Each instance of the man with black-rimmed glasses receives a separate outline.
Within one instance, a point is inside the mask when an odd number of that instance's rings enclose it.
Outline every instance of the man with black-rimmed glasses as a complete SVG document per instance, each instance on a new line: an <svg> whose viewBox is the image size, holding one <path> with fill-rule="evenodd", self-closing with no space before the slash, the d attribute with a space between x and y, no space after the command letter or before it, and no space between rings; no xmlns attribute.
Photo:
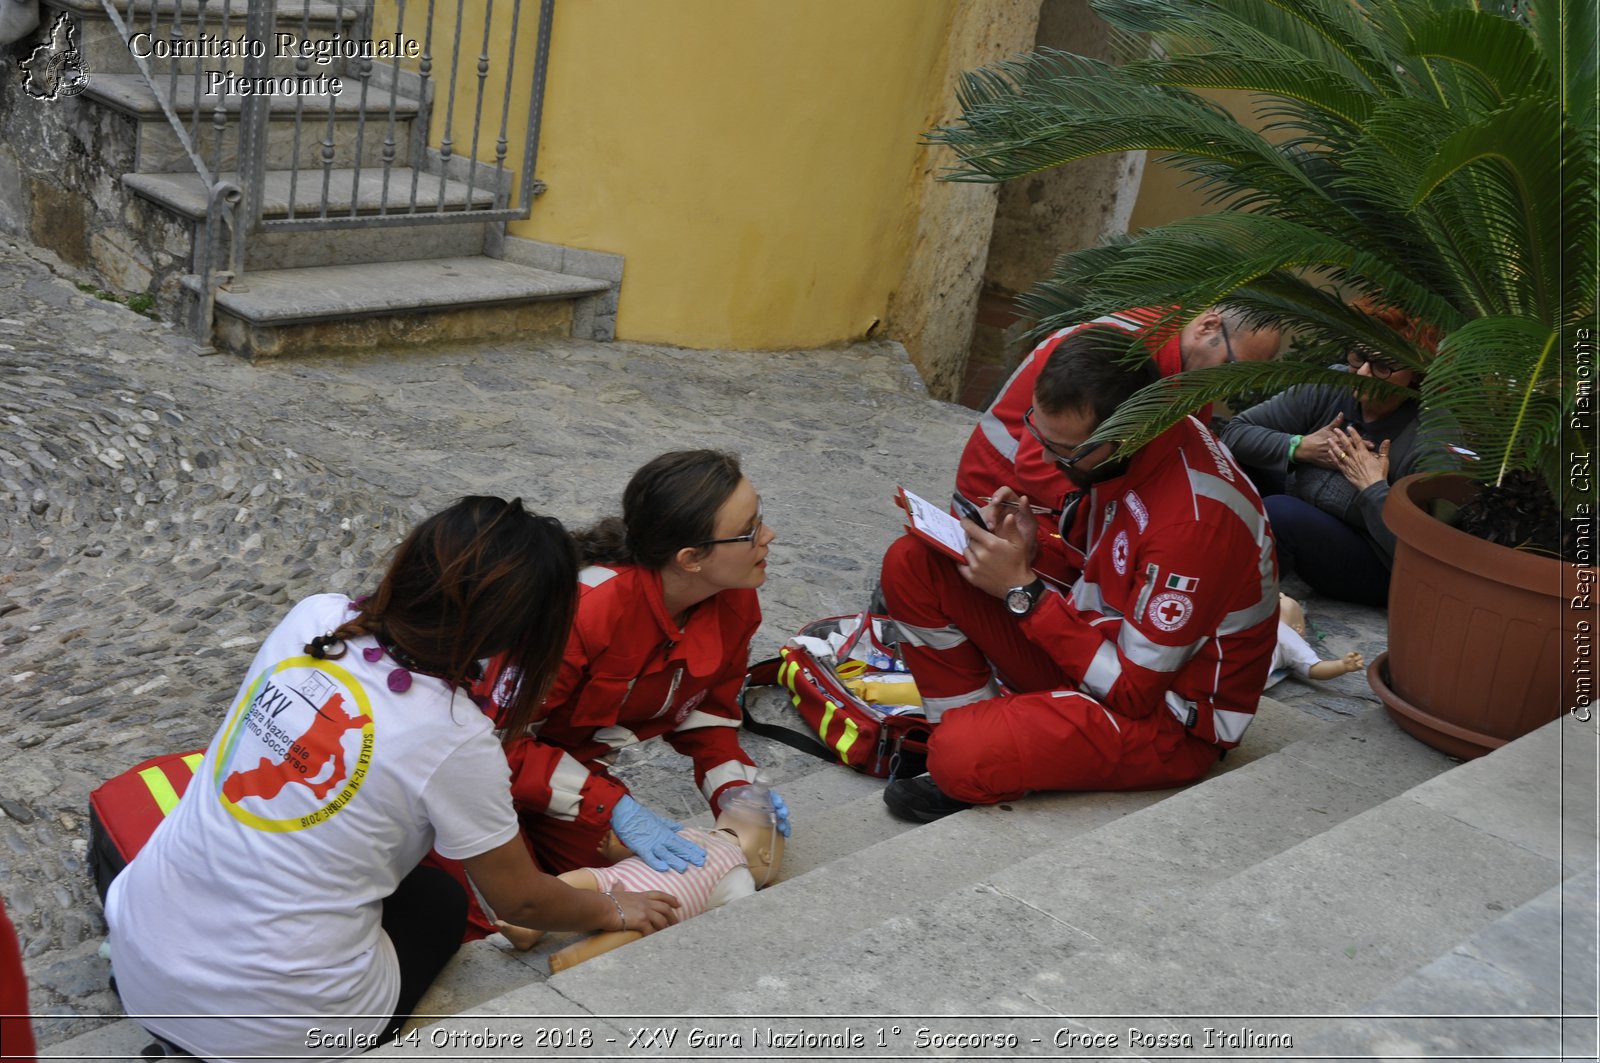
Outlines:
<svg viewBox="0 0 1600 1063"><path fill-rule="evenodd" d="M1029 498L1002 486L980 513L989 531L969 519L966 562L957 563L908 535L890 548L883 565L883 593L934 728L925 776L890 782L884 800L900 818L926 822L974 804L1013 800L1032 790L1156 789L1198 780L1241 738L1264 688L1276 635L1278 592L1274 544L1258 494L1207 428L1189 417L1131 456L1092 435L1116 407L1157 376L1154 366L1127 367L1125 333L1094 329L1065 338L1039 372L1024 428L1073 487L1057 536L1042 531ZM1058 590L1037 574L1046 553L1077 572L1068 590Z"/></svg>

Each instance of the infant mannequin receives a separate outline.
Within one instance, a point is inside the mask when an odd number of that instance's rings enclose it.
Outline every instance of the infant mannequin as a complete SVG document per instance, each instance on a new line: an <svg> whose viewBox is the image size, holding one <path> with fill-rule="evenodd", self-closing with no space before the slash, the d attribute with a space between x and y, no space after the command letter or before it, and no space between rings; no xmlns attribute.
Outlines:
<svg viewBox="0 0 1600 1063"><path fill-rule="evenodd" d="M703 867L690 866L686 872L656 872L626 848L613 832L606 832L598 855L608 866L574 869L557 877L574 888L609 892L616 888L638 890L645 881L677 898L679 905L673 914L675 923L754 892L770 883L778 874L785 846L766 786L744 786L725 797L713 831L688 826L677 833L705 849L707 857ZM642 937L636 930L604 931L563 948L549 958L553 974ZM497 927L514 947L525 951L539 941L543 933L499 922Z"/></svg>
<svg viewBox="0 0 1600 1063"><path fill-rule="evenodd" d="M1354 650L1333 661L1321 661L1303 637L1306 627L1304 611L1299 601L1280 593L1280 620L1278 626L1278 641L1273 656L1267 686L1272 686L1285 677L1291 670L1303 678L1327 680L1349 672L1359 671L1365 667L1363 655Z"/></svg>

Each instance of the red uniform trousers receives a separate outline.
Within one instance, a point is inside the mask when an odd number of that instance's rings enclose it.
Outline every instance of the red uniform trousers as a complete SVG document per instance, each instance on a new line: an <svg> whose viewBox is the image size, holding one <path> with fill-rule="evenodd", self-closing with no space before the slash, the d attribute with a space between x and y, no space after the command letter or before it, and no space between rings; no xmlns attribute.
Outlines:
<svg viewBox="0 0 1600 1063"><path fill-rule="evenodd" d="M923 630L956 629L963 639L948 631L940 646L901 645L923 697L952 697L982 688L994 675L1011 692L946 710L932 734L927 769L940 789L951 797L974 804L1013 800L1035 790L1128 790L1168 788L1200 779L1219 760L1220 748L1190 734L1166 708L1158 705L1148 716L1135 720L1110 710L1076 688L1076 684L1047 653L1023 634L1018 622L1001 601L965 582L953 562L909 535L892 544L883 563L882 588L892 618Z"/></svg>

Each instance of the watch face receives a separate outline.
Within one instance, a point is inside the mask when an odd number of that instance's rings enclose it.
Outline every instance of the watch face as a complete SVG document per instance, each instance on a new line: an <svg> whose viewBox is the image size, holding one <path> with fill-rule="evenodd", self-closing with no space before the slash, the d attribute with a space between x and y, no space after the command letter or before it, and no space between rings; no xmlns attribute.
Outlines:
<svg viewBox="0 0 1600 1063"><path fill-rule="evenodd" d="M1031 610L1034 600L1025 588L1016 588L1007 592L1006 603L1009 610L1018 615L1025 615Z"/></svg>

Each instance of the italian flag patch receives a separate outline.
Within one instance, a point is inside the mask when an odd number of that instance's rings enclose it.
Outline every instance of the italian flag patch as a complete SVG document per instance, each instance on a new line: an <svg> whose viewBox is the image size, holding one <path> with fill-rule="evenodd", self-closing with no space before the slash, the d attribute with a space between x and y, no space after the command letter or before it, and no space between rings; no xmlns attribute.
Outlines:
<svg viewBox="0 0 1600 1063"><path fill-rule="evenodd" d="M1194 592L1198 586L1198 578L1172 574L1167 577L1164 585L1166 589L1187 592Z"/></svg>

